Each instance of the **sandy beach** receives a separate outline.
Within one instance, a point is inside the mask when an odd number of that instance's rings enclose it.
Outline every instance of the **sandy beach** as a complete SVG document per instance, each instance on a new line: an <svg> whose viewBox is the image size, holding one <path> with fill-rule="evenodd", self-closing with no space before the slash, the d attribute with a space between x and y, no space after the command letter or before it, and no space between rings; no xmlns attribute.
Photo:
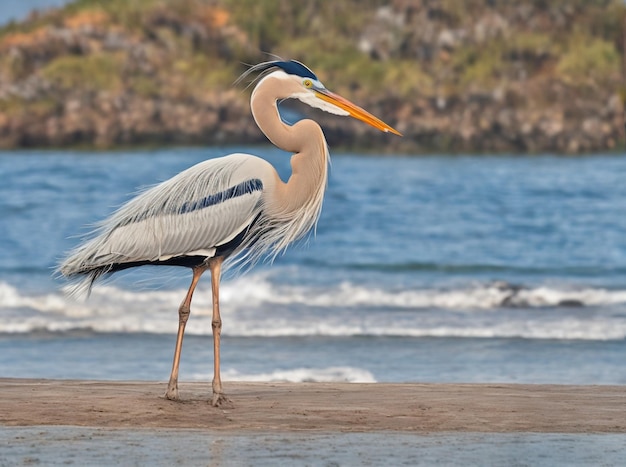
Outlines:
<svg viewBox="0 0 626 467"><path fill-rule="evenodd" d="M626 452L626 388L619 386L526 385L510 384L255 383L225 382L225 389L232 403L217 409L209 405L210 383L181 383L181 402L164 400L165 383L73 380L0 379L0 465L158 465L240 465L273 466L278 464L317 466L342 465L525 465L552 466L621 465Z"/></svg>
<svg viewBox="0 0 626 467"><path fill-rule="evenodd" d="M626 433L626 388L619 386L596 386L481 384L414 384L282 383L225 383L225 390L232 403L218 408L209 405L210 383L184 383L180 384L181 402L164 400L165 383L18 379L0 379L0 424L7 426L53 425L128 428L202 429L211 431L240 433L247 431L279 432L296 431L321 432L411 432L424 434L442 432L480 432L503 433L522 432L553 433Z"/></svg>

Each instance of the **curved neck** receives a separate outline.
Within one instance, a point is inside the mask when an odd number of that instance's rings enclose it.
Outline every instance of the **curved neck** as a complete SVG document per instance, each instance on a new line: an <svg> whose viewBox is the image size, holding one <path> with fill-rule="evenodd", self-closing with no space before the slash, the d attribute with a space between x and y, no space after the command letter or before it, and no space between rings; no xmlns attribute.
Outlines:
<svg viewBox="0 0 626 467"><path fill-rule="evenodd" d="M327 144L320 126L312 120L302 120L292 126L285 124L281 119L278 111L277 100L289 97L295 91L289 89L289 84L281 80L268 76L257 85L251 97L251 108L254 119L261 130L273 144L282 149L294 153L291 161L292 173L287 183L277 183L277 189L278 193L276 201L281 205L279 210L283 212L290 212L310 203L313 198L317 199L322 194L326 184L327 174L328 155Z"/></svg>

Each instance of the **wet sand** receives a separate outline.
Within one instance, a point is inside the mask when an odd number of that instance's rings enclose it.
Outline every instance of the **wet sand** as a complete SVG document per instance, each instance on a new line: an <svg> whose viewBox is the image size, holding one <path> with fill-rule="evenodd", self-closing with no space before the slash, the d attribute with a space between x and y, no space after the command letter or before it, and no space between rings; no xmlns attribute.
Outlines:
<svg viewBox="0 0 626 467"><path fill-rule="evenodd" d="M252 383L226 382L223 387L232 402L217 409L209 405L211 383L180 383L181 402L174 402L163 399L166 383L142 382L0 379L0 424L6 427L51 426L151 429L199 429L220 434L305 432L323 434L335 432L375 433L388 432L425 434L450 433L626 433L626 386L517 385L513 384L456 384Z"/></svg>

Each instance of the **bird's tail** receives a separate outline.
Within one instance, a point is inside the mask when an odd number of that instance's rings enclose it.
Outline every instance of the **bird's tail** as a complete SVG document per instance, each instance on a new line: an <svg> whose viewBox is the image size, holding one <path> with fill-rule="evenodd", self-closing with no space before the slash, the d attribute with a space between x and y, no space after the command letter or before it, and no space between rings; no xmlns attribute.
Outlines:
<svg viewBox="0 0 626 467"><path fill-rule="evenodd" d="M63 289L64 294L70 297L75 298L80 300L88 298L91 292L94 282L107 272L101 268L84 274L80 277L73 278Z"/></svg>
<svg viewBox="0 0 626 467"><path fill-rule="evenodd" d="M68 254L55 271L56 275L64 277L70 281L68 285L63 288L65 294L72 297L79 298L85 298L90 295L94 282L103 276L111 270L112 265L105 262L94 260L97 256L96 249L93 248L95 243L95 239L82 245Z"/></svg>

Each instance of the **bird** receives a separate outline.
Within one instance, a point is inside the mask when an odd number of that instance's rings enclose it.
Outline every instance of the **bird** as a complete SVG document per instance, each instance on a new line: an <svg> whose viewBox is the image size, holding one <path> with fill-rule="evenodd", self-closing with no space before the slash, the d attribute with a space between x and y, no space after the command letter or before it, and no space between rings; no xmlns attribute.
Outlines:
<svg viewBox="0 0 626 467"><path fill-rule="evenodd" d="M73 290L90 292L95 281L118 271L145 265L183 266L192 269L191 284L178 310L179 322L172 367L165 398L174 401L180 400L178 386L179 366L185 329L190 313L193 294L203 273L209 270L211 275L214 368L211 404L217 406L230 401L223 391L220 373L220 343L222 324L219 301L220 276L226 268L250 266L262 258L272 260L294 242L307 234L317 224L327 183L329 156L328 146L320 125L311 119L303 119L290 126L281 119L278 107L280 101L292 98L329 113L358 119L382 131L401 136L400 132L348 100L328 90L310 68L298 61L277 59L252 65L239 77L238 82L252 75L256 83L250 97L251 113L258 127L275 146L291 154L291 174L285 183L269 161L254 155L237 153L203 161L140 193L111 214L88 239L69 252L58 268L61 275L74 282Z"/></svg>

